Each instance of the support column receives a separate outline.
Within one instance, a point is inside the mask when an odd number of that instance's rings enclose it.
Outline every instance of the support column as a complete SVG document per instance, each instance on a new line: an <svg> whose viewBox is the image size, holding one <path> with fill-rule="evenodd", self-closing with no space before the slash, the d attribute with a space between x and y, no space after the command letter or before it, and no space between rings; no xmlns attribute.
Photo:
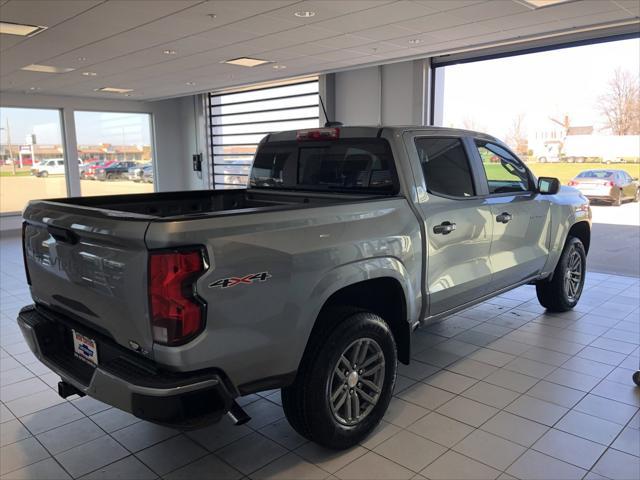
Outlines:
<svg viewBox="0 0 640 480"><path fill-rule="evenodd" d="M75 123L74 110L69 108L62 108L61 113L62 133L64 145L65 168L67 192L68 196L73 197L80 196L81 192L78 159L78 152Z"/></svg>

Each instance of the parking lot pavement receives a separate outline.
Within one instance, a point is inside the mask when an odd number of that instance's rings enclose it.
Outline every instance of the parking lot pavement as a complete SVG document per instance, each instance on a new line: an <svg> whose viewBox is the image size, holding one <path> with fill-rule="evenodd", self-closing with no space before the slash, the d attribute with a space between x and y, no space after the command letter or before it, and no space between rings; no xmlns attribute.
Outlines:
<svg viewBox="0 0 640 480"><path fill-rule="evenodd" d="M588 269L593 271L621 275L640 276L640 203L626 203L618 207L606 205L592 205L593 219L591 246L588 258Z"/></svg>

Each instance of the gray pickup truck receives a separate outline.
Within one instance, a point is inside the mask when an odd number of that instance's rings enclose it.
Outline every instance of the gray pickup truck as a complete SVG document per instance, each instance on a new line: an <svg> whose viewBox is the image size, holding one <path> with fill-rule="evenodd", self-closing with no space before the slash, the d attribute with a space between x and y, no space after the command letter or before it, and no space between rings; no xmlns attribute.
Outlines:
<svg viewBox="0 0 640 480"><path fill-rule="evenodd" d="M24 213L23 238L25 268L34 304L23 308L17 319L26 340L37 357L62 377L58 390L63 397L86 394L154 423L190 428L217 421L227 412L238 424L249 419L235 398L280 387L285 415L297 432L325 446L342 449L361 441L381 420L392 396L398 361L408 364L414 329L524 284L535 284L541 305L552 311L569 311L581 296L590 239L591 212L585 196L551 178L537 178L502 142L488 135L468 131L422 127L331 127L266 135L258 147L247 189L179 192L31 201Z"/></svg>

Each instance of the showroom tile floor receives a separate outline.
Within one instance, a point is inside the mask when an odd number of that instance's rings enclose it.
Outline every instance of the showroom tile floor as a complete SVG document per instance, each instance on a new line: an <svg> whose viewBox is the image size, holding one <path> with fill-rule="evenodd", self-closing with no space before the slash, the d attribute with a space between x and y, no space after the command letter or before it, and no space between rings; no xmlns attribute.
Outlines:
<svg viewBox="0 0 640 480"><path fill-rule="evenodd" d="M511 479L635 479L640 478L640 388L635 388L630 377L639 364L640 278L590 273L582 300L574 311L560 315L545 315L530 286L520 288L416 333L412 365L400 366L395 395L383 424L361 445L344 452L326 451L296 435L284 419L278 390L240 399L253 421L237 428L225 420L216 426L184 433L145 422L90 398L61 400L54 389L58 378L34 358L22 339L14 320L20 307L30 302L17 236L0 240L1 380L1 444L0 475L5 479L122 478L210 479L265 478L302 479Z"/></svg>

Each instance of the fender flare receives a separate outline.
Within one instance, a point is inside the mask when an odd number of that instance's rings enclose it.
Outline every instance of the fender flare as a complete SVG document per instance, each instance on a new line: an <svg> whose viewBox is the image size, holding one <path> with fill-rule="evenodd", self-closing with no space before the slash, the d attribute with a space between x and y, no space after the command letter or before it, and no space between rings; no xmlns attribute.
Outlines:
<svg viewBox="0 0 640 480"><path fill-rule="evenodd" d="M385 278L391 278L397 281L401 287L405 298L405 306L407 314L407 325L411 326L411 319L417 319L420 311L419 301L412 302L411 299L421 299L421 295L417 293L408 281L409 275L401 261L394 257L386 256L355 261L338 266L325 273L315 285L306 303L309 307L301 312L301 317L313 320L305 323L304 332L305 341L296 346L296 357L301 361L317 319L323 307L332 295L344 288L364 281Z"/></svg>

